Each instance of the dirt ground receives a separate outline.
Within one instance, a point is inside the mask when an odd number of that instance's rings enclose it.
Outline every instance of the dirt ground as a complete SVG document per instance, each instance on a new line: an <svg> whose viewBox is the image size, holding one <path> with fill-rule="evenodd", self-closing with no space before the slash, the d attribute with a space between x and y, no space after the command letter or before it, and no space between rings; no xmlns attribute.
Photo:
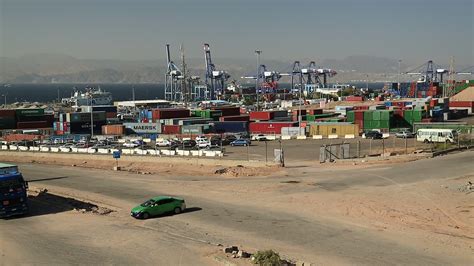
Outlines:
<svg viewBox="0 0 474 266"><path fill-rule="evenodd" d="M108 171L82 168L82 166L101 169L102 165L89 162L73 167L67 159L48 163L58 166L58 172L77 177L31 183L33 189L32 200L37 204L50 206L50 210L35 216L35 222L26 224L27 231L21 234L19 239L30 237L40 229L48 235L27 240L36 245L46 245L55 237L64 238L64 247L76 248L79 244L83 255L96 254L98 261L115 264L116 260L126 264L157 264L156 260L147 256L147 247L168 255L160 259L160 263L179 265L248 265L250 260L234 259L225 255L219 245L238 245L251 252L269 248L275 249L285 257L297 261L307 261L318 264L441 264L468 264L473 261L474 243L474 188L466 185L474 180L474 169L471 164L473 152L466 153L431 159L422 159L419 164L403 160L390 162L310 165L296 165L285 168L211 167L179 166L168 173L166 166L154 166L145 169L153 174L139 174L141 165L129 166L135 170L118 174L103 166ZM204 210L147 221L130 219L129 211L141 197L138 190L122 190L127 187L143 187L144 183L150 191L165 191L170 194L183 196ZM10 262L30 263L45 252L38 248L29 255L17 254L14 243L2 250ZM9 158L19 163L28 163L22 167L31 176L34 171L42 175L48 166L36 158L33 165L30 158ZM109 246L114 246L107 256L103 255ZM82 262L94 264L97 260L86 259ZM388 243L398 243L391 252ZM60 260L44 260L49 262L64 263ZM5 233L6 238L19 236ZM74 241L67 237L73 232ZM132 257L125 257L132 250ZM459 163L454 169L452 162Z"/></svg>
<svg viewBox="0 0 474 266"><path fill-rule="evenodd" d="M180 175L193 176L214 175L228 177L251 176L266 176L278 174L283 170L279 167L274 165L252 167L248 166L243 167L237 160L233 166L220 165L219 163L212 165L202 164L203 159L199 163L199 159L182 161L176 160L173 162L162 162L158 159L154 163L135 161L120 161L118 165L122 171L147 175L154 174L158 174L166 176L173 176ZM83 157L74 160L75 156L64 156L51 158L49 154L36 154L32 155L21 153L10 152L8 153L0 153L0 161L6 162L23 163L30 163L54 165L67 166L108 170L113 169L116 164L114 160L109 158L98 160L91 157Z"/></svg>

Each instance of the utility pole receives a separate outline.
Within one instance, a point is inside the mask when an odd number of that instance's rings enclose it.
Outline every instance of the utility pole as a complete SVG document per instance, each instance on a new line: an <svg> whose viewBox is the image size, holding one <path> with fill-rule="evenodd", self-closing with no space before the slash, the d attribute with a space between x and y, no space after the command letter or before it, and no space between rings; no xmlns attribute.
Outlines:
<svg viewBox="0 0 474 266"><path fill-rule="evenodd" d="M256 87L255 85L256 93L257 111L259 111L259 81L260 75L259 71L260 61L260 54L263 52L260 50L255 50L255 52L257 56L257 64L256 68L257 72L256 81Z"/></svg>
<svg viewBox="0 0 474 266"><path fill-rule="evenodd" d="M182 86L182 93L181 97L184 102L186 109L188 105L188 93L186 83L187 79L186 72L186 65L185 60L184 47L182 43L180 46L181 57L182 61L182 75L183 73L181 88Z"/></svg>

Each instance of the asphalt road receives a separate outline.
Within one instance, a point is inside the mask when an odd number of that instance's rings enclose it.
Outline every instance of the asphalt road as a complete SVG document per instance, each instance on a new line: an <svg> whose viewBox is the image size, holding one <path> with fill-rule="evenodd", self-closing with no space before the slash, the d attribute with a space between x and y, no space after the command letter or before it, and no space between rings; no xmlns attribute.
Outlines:
<svg viewBox="0 0 474 266"><path fill-rule="evenodd" d="M198 193L187 192L186 199L193 211L182 215L153 219L137 225L134 220L123 223L105 222L92 232L99 241L82 231L76 236L74 230L57 230L50 224L55 222L54 215L69 210L60 208L47 211L33 210L44 207L41 202L33 203L31 216L17 219L0 220L1 243L21 248L23 253L38 259L37 263L83 263L87 264L114 263L126 264L159 262L176 264L176 260L166 260L166 255L175 256L176 251L199 241L230 244L244 243L248 245L277 248L292 247L287 253L316 261L321 255L337 258L353 264L415 264L419 265L436 264L453 264L453 259L396 241L373 230L324 218L310 219L290 212L261 208L256 197L254 205L244 201L214 198L205 191L219 190L219 186L231 186L235 184L253 186L264 186L289 177L272 179L232 179L220 180L208 178L205 187ZM179 194L180 187L201 181L190 177L179 177L167 178L85 169L36 165L21 165L22 172L32 185L45 187L49 185L93 193L126 202L129 207L153 195L164 194ZM362 169L355 172L342 170L329 173L316 169L308 170L302 174L289 176L293 178L316 180L321 187L330 191L342 191L357 187L377 187L415 182L427 179L440 179L473 173L474 152L466 152L437 158L407 163L402 167L390 166ZM161 236L156 248L163 250L163 255L150 260L145 260L132 251L135 243L127 236L143 234L150 238L149 231ZM130 254L115 250L112 246L108 247L102 238L112 237L112 233L100 233L111 229L108 225L119 231L127 241L123 243L122 250L130 250ZM192 262L191 256L178 261L184 264ZM77 221L70 224L79 228L88 222L81 224ZM78 245L74 239L78 237L83 240ZM96 220L107 218L92 217ZM173 188L172 193L165 188Z"/></svg>

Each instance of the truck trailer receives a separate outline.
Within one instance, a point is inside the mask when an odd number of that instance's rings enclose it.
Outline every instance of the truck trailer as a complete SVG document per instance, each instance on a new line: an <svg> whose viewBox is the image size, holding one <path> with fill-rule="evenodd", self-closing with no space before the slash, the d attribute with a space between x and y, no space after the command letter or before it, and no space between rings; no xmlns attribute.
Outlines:
<svg viewBox="0 0 474 266"><path fill-rule="evenodd" d="M12 216L21 215L28 213L28 200L27 196L28 184L23 178L16 165L0 163L0 218L4 218Z"/></svg>

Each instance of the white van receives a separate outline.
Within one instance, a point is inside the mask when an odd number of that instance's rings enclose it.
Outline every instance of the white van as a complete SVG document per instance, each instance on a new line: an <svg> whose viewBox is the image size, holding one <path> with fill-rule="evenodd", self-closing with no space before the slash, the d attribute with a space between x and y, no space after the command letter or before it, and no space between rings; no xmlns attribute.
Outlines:
<svg viewBox="0 0 474 266"><path fill-rule="evenodd" d="M435 142L439 142L443 143L445 142L450 143L454 143L457 139L457 132L456 130L448 129L419 129L417 132L417 141L421 141L425 143Z"/></svg>

